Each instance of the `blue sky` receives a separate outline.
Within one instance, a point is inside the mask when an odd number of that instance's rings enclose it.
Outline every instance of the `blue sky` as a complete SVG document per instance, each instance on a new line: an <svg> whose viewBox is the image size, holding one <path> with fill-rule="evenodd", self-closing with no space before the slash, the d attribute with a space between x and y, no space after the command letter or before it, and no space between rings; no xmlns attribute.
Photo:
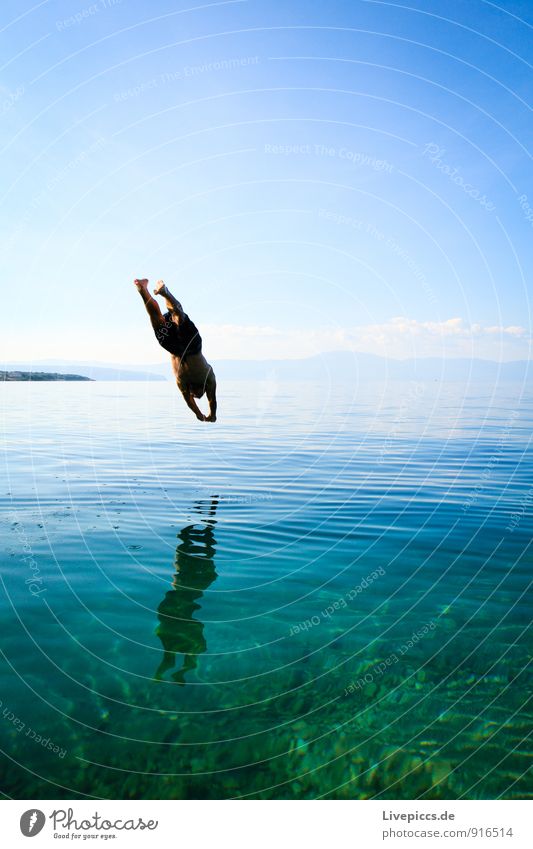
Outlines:
<svg viewBox="0 0 533 849"><path fill-rule="evenodd" d="M529 293L532 267L533 179L529 160L532 9L531 2L490 3L479 0L383 2L222 2L111 0L85 2L8 0L1 5L1 240L8 305L1 317L1 360L75 359L133 363L162 361L166 355L154 342L132 277L164 278L203 333L207 358L297 357L345 347L397 357L436 355L515 359L529 356L531 329Z"/></svg>

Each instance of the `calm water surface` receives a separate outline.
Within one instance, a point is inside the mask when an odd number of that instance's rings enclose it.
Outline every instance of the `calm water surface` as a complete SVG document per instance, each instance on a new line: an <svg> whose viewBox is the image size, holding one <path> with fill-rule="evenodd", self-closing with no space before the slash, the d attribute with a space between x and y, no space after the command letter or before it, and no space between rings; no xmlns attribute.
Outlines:
<svg viewBox="0 0 533 849"><path fill-rule="evenodd" d="M1 388L5 458L2 468L2 663L0 683L0 743L3 792L15 798L522 798L531 791L530 640L533 491L532 435L533 399L518 387L469 389L451 384L402 383L349 388L272 381L256 384L236 382L221 386L219 423L201 425L189 414L171 383L7 384Z"/></svg>

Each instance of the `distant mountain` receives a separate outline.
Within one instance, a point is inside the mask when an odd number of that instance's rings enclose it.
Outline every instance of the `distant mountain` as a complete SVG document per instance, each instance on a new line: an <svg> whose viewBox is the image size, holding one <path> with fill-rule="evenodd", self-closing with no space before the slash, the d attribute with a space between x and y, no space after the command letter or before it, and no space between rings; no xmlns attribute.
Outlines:
<svg viewBox="0 0 533 849"><path fill-rule="evenodd" d="M351 381L364 382L378 380L460 381L477 382L533 380L533 365L527 360L503 362L467 358L447 359L437 357L397 360L366 353L343 351L334 351L306 358L285 360L278 359L260 360L211 360L218 379L232 380L261 380L338 382ZM154 375L172 378L169 364L163 363L143 367ZM136 369L142 366L131 366Z"/></svg>
<svg viewBox="0 0 533 849"><path fill-rule="evenodd" d="M382 380L449 381L473 382L528 381L533 380L533 369L529 361L496 362L478 359L424 358L400 360L389 359L365 353L339 351L326 353L299 360L276 360L254 361L221 360L213 363L218 378L228 379L277 380L281 381L312 380L323 382L364 382Z"/></svg>
<svg viewBox="0 0 533 849"><path fill-rule="evenodd" d="M19 381L30 381L34 382L45 381L90 381L91 379L87 377L75 374L67 374L46 372L34 371L0 371L0 381L8 382Z"/></svg>
<svg viewBox="0 0 533 849"><path fill-rule="evenodd" d="M472 383L519 381L533 382L533 370L530 361L524 360L505 362L464 358L424 358L399 360L386 358L371 354L345 351L334 351L302 359L278 360L212 360L218 380L256 380L340 382L362 382L390 380L439 381L456 381ZM173 380L170 362L148 365L136 365L126 366L104 363L86 363L66 361L49 361L45 363L6 363L4 367L14 370L36 370L63 372L72 371L95 380L134 381L159 380Z"/></svg>

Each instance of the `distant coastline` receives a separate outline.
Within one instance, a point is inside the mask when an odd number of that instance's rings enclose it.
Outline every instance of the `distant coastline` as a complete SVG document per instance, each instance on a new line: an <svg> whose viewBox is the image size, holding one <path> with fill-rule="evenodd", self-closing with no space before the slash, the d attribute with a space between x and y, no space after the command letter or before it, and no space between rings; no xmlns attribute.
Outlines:
<svg viewBox="0 0 533 849"><path fill-rule="evenodd" d="M468 384L479 383L500 384L506 382L520 382L530 387L533 382L533 360L494 361L471 357L416 357L405 359L395 359L358 351L338 350L296 359L240 360L236 359L212 359L217 378L221 380L243 380L276 382L305 381L332 383L363 383L380 381L457 382ZM102 362L43 360L37 362L5 361L1 363L11 373L49 373L53 379L80 379L84 377L92 380L121 382L130 381L172 381L173 375L168 361L155 364L122 364ZM46 379L35 376L30 379Z"/></svg>
<svg viewBox="0 0 533 849"><path fill-rule="evenodd" d="M0 381L8 382L15 381L91 381L91 378L75 374L65 374L46 372L16 371L0 371Z"/></svg>

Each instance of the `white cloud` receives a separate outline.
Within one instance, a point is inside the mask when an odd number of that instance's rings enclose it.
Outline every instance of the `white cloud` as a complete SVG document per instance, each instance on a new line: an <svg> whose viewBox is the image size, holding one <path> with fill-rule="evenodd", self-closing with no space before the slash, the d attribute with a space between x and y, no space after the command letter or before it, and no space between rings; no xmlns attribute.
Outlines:
<svg viewBox="0 0 533 849"><path fill-rule="evenodd" d="M429 356L460 357L477 357L496 360L528 359L530 355L531 336L524 327L513 325L508 326L469 324L457 316L438 322L432 321L422 322L397 315L385 322L344 328L329 326L301 329L288 329L265 325L215 324L199 323L204 341L204 349L208 359L261 359L302 358L329 351L348 350L367 352L397 359ZM118 332L109 333L106 328L95 334L90 328L66 327L54 332L44 328L31 334L31 351L26 337L17 330L2 334L0 361L44 360L48 358L139 364L166 361L166 353L158 347L149 328L130 327L125 324Z"/></svg>
<svg viewBox="0 0 533 849"><path fill-rule="evenodd" d="M221 325L206 325L202 327L207 352L215 358L299 358L334 350L351 350L368 352L397 359L426 356L444 356L448 357L471 356L499 360L529 358L531 337L524 327L514 325L506 326L483 326L479 324L468 325L462 318L455 317L439 322L422 322L404 317L394 317L386 322L345 328L328 327L302 330L283 330L269 326Z"/></svg>

